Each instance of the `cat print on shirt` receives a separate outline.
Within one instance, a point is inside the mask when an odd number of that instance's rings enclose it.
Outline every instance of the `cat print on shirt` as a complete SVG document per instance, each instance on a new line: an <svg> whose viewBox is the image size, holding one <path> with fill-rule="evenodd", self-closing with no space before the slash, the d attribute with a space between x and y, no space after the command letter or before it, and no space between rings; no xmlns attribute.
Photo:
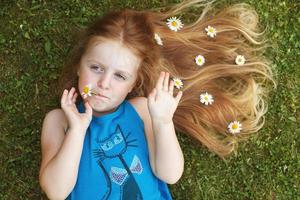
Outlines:
<svg viewBox="0 0 300 200"><path fill-rule="evenodd" d="M107 191L101 199L104 200L109 199L111 192L112 182L120 186L120 199L125 200L142 200L143 198L140 190L132 173L141 174L143 170L143 168L139 159L136 155L133 158L130 167L128 165L124 160L123 155L129 147L137 148L137 145L135 145L136 139L130 139L130 132L125 136L122 131L118 124L115 131L106 138L102 139L97 139L98 148L93 150L93 154L96 159L99 166L104 173L107 185ZM118 158L122 163L124 168L121 168L112 166L109 173L107 172L102 163L104 159Z"/></svg>

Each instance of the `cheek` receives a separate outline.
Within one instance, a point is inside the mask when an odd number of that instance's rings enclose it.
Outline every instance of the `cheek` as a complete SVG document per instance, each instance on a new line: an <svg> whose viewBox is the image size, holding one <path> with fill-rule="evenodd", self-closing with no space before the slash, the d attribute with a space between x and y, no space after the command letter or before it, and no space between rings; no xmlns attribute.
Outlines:
<svg viewBox="0 0 300 200"><path fill-rule="evenodd" d="M82 92L84 87L89 84L88 80L87 79L79 78L78 83L78 88L80 92L81 94Z"/></svg>
<svg viewBox="0 0 300 200"><path fill-rule="evenodd" d="M84 74L80 76L79 75L78 84L78 88L81 93L82 93L83 89L85 86L90 84L91 85L93 86L91 87L95 87L95 86L97 82L93 80L93 77L88 75L89 74Z"/></svg>
<svg viewBox="0 0 300 200"><path fill-rule="evenodd" d="M127 85L123 84L125 85L119 86L120 87L115 90L118 91L121 96L125 96L125 98L130 91L131 93L131 89L133 84L129 84Z"/></svg>

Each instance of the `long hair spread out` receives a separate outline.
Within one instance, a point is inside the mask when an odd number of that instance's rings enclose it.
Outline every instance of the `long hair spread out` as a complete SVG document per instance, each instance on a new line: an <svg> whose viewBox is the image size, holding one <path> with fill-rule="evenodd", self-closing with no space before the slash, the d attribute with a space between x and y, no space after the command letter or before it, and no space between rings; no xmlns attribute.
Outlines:
<svg viewBox="0 0 300 200"><path fill-rule="evenodd" d="M103 39L110 39L117 40L142 58L135 87L128 97L147 96L155 86L155 82L161 70L170 72L172 77L180 78L183 82L183 96L175 113L173 119L176 129L191 136L221 157L228 155L237 147L238 141L246 139L249 135L258 131L264 125L264 115L267 110L266 98L268 93L269 83L275 84L272 66L262 55L266 46L266 41L263 36L264 32L259 29L258 18L257 14L253 8L246 4L236 4L217 11L212 9L212 2L195 0L193 1L185 1L170 8L165 11L155 12L154 10L140 11L127 10L110 12L93 23L83 31L68 63L66 64L60 80L60 92L65 88L77 87L77 78L76 73L82 56L91 43ZM169 17L179 16L192 7L199 9L203 8L201 13L196 13L198 16L195 21L188 23L183 18L184 27L176 32L169 29L166 23ZM229 122L238 121L243 125L240 133L232 135L228 128ZM210 105L205 105L200 102L200 94L207 92L213 96L214 102ZM218 34L213 38L208 36L205 30L208 26L216 28ZM205 62L203 66L198 66L194 60L197 55L205 56ZM247 62L243 65L236 65L235 58L239 55L243 55ZM162 41L163 45L158 45L153 34L158 34Z"/></svg>

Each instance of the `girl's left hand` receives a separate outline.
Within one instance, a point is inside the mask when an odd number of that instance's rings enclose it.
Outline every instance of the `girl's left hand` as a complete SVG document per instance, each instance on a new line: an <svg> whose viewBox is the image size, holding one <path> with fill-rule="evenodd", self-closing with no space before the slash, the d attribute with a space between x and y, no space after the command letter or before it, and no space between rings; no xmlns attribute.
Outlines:
<svg viewBox="0 0 300 200"><path fill-rule="evenodd" d="M172 79L169 84L169 73L161 72L161 73L157 81L156 86L151 92L148 97L148 107L152 120L152 121L156 121L160 123L168 123L172 122L172 119L175 111L182 96L182 91L179 91L175 98L173 95L174 83Z"/></svg>

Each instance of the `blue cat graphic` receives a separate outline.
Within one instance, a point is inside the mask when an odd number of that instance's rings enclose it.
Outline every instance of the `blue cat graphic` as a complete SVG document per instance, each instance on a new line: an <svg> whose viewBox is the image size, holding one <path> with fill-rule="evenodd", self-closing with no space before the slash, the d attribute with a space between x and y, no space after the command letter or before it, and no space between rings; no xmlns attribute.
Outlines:
<svg viewBox="0 0 300 200"><path fill-rule="evenodd" d="M139 159L138 156L135 155L133 159L130 168L126 163L122 155L125 153L128 147L138 147L134 143L137 139L128 140L131 133L129 132L126 137L123 133L119 125L117 125L115 131L106 138L102 139L98 139L95 141L99 144L99 148L93 150L93 154L96 159L99 166L104 173L107 184L107 191L101 199L104 200L108 200L111 194L112 181L120 186L120 200L142 200L143 198L140 190L132 173L142 174L143 168ZM102 163L104 159L117 158L122 162L124 168L112 167L109 173L107 172Z"/></svg>

